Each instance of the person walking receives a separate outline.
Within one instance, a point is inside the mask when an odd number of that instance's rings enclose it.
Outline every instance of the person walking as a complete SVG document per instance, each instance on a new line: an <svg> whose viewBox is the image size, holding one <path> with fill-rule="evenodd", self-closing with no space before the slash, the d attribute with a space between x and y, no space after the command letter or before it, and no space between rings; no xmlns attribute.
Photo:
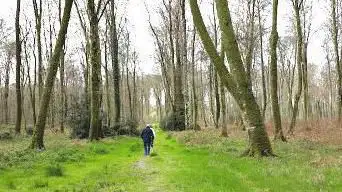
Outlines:
<svg viewBox="0 0 342 192"><path fill-rule="evenodd" d="M144 155L146 156L150 155L151 146L153 145L154 135L154 134L151 128L152 126L149 124L148 124L145 126L147 127L142 130L141 137L144 143Z"/></svg>

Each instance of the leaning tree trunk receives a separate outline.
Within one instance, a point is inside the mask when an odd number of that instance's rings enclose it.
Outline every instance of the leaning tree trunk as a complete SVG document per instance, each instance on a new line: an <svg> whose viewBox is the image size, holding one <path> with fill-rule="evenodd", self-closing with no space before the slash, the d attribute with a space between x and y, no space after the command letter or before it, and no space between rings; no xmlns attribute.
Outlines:
<svg viewBox="0 0 342 192"><path fill-rule="evenodd" d="M53 54L49 62L49 67L46 79L42 97L40 103L39 113L36 126L35 127L31 145L29 147L33 149L36 148L39 150L45 149L43 140L46 121L47 117L47 113L51 97L50 97L53 90L54 83L59 64L61 52L64 45L68 26L70 18L70 14L73 2L73 0L65 0L65 5L64 10L61 27L58 36L54 50Z"/></svg>
<svg viewBox="0 0 342 192"><path fill-rule="evenodd" d="M17 115L15 131L18 135L20 133L21 129L22 109L22 105L21 86L20 78L21 68L21 49L20 30L20 25L19 21L20 17L20 7L21 1L19 0L17 0L17 6L15 23L16 33L16 90L17 110Z"/></svg>
<svg viewBox="0 0 342 192"><path fill-rule="evenodd" d="M229 71L225 65L224 60L219 56L215 47L211 40L202 18L197 2L197 0L189 0L194 22L205 49L208 54L218 73L222 82L232 95L238 104L240 108L244 123L248 131L250 144L245 154L252 156L256 155L259 156L273 156L272 148L265 128L260 110L252 91L251 85L248 80L246 71L245 71L241 57L231 19L227 0L216 0L216 5L222 36L224 47L223 51L224 51L231 70Z"/></svg>
<svg viewBox="0 0 342 192"><path fill-rule="evenodd" d="M279 107L278 94L278 79L277 58L277 51L278 37L277 26L278 4L278 0L273 0L273 9L272 24L272 28L270 40L270 51L271 57L270 68L270 72L271 94L271 100L273 116L273 122L275 130L274 140L282 139L280 140L285 141L287 140L284 136L282 128L280 111Z"/></svg>

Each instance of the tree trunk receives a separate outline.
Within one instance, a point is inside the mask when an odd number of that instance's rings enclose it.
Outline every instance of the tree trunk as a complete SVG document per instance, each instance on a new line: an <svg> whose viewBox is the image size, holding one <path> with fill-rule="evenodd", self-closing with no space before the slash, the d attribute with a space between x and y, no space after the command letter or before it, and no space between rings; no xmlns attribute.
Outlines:
<svg viewBox="0 0 342 192"><path fill-rule="evenodd" d="M64 133L64 122L66 118L67 114L67 101L66 88L66 84L64 78L65 74L64 76L65 60L65 46L63 46L62 51L60 58L60 90L61 102L60 125L60 129L61 133ZM61 0L59 0L59 21L61 25L62 19L62 12L61 7L62 5Z"/></svg>
<svg viewBox="0 0 342 192"><path fill-rule="evenodd" d="M258 15L259 29L260 47L261 68L262 82L262 96L263 100L262 105L262 115L264 120L265 120L265 116L267 105L267 96L266 87L265 68L264 60L263 47L263 26L261 22L261 15L260 4L260 0L258 2Z"/></svg>
<svg viewBox="0 0 342 192"><path fill-rule="evenodd" d="M221 127L221 136L226 137L228 137L227 123L226 116L226 102L225 91L223 81L220 80L220 86L221 102L222 106L221 110L222 114L221 113L222 118ZM225 58L224 51L221 51L221 59L224 60ZM221 50L223 50L223 43L221 43Z"/></svg>
<svg viewBox="0 0 342 192"><path fill-rule="evenodd" d="M228 61L231 70L229 72L222 59L218 54L205 26L196 0L189 0L192 13L195 25L200 36L205 49L208 54L218 73L221 80L237 102L240 108L244 122L249 134L250 145L245 154L252 156L256 155L259 156L273 156L273 152L271 146L263 121L263 119L253 93L245 71L236 39L231 20L227 1L223 0L216 0L216 5L222 36L224 51Z"/></svg>
<svg viewBox="0 0 342 192"><path fill-rule="evenodd" d="M250 84L252 85L251 72L252 74L252 66L254 50L254 43L255 39L254 34L254 28L255 6L255 0L251 0L253 1L248 1L249 13L250 19L249 17L248 32L248 42L246 60L246 68L247 78Z"/></svg>
<svg viewBox="0 0 342 192"><path fill-rule="evenodd" d="M221 114L220 92L219 90L220 84L218 81L218 76L217 72L215 68L213 68L213 77L215 100L216 107L215 114L215 118L214 122L216 122L215 125L218 130L219 127L220 116ZM215 5L213 2L213 6L214 24L214 36L215 45L216 49L218 46L218 36L216 19L215 14Z"/></svg>
<svg viewBox="0 0 342 192"><path fill-rule="evenodd" d="M202 86L201 91L201 97L200 95L201 99L202 108L201 112L202 110L202 115L204 123L204 126L207 127L206 111L206 106L204 100L204 91L206 90L204 86L203 79L203 70L202 66L200 72L200 76L201 88Z"/></svg>
<svg viewBox="0 0 342 192"><path fill-rule="evenodd" d="M65 5L64 10L61 27L58 36L54 50L53 54L49 62L49 68L46 79L42 98L40 102L40 108L37 123L35 127L31 145L29 147L33 149L36 148L39 150L43 150L45 149L43 140L47 114L51 97L50 98L53 88L55 79L59 64L61 52L65 42L67 31L68 26L70 18L70 14L73 2L73 0L65 0Z"/></svg>
<svg viewBox="0 0 342 192"><path fill-rule="evenodd" d="M328 47L326 47L327 51L326 49L326 57L328 68L328 78L329 86L328 84L329 88L329 116L330 118L333 117L333 87L331 71L331 64L329 56L329 52Z"/></svg>
<svg viewBox="0 0 342 192"><path fill-rule="evenodd" d="M20 78L21 68L21 48L20 29L20 22L19 24L20 16L20 7L21 1L19 0L17 0L17 6L15 23L16 33L16 86L17 114L16 125L15 130L16 134L20 134L21 129L22 109L22 105L21 86Z"/></svg>
<svg viewBox="0 0 342 192"><path fill-rule="evenodd" d="M106 97L107 111L107 115L106 119L107 119L106 125L109 129L111 121L111 102L109 86L109 78L108 61L108 35L108 26L110 26L109 17L107 17L105 30L105 44L104 42L105 50L105 67L104 65L105 73L105 79Z"/></svg>
<svg viewBox="0 0 342 192"><path fill-rule="evenodd" d="M35 127L36 121L36 115L35 98L35 78L32 86L32 82L30 72L31 69L30 68L28 50L27 43L27 39L24 39L23 41L24 51L24 55L27 72L28 85L29 91L30 100L32 111L32 116L33 124ZM26 33L28 31L27 27L26 29ZM36 63L36 59L34 59L35 64ZM33 48L34 50L34 46L33 44ZM35 67L34 70L36 69Z"/></svg>
<svg viewBox="0 0 342 192"><path fill-rule="evenodd" d="M134 122L138 122L137 113L137 87L136 83L137 83L136 75L137 67L137 62L136 64L138 57L136 54L137 54L134 50L133 55L133 95L133 110L133 118ZM161 118L161 104L160 97L157 98L157 99L159 103L160 116ZM160 121L160 118L159 119Z"/></svg>
<svg viewBox="0 0 342 192"><path fill-rule="evenodd" d="M183 68L184 64L182 60L181 53L182 53L180 41L181 41L181 33L180 22L176 23L176 32L175 30L176 36L175 40L176 39L175 43L176 49L175 48L176 54L176 61L174 69L174 99L174 117L175 125L174 130L176 130L180 131L185 130L185 106L183 90Z"/></svg>
<svg viewBox="0 0 342 192"><path fill-rule="evenodd" d="M61 103L60 124L60 129L61 133L64 133L64 122L66 118L67 114L67 105L66 90L64 76L64 72L65 54L64 49L63 47L62 52L60 58L60 95Z"/></svg>
<svg viewBox="0 0 342 192"><path fill-rule="evenodd" d="M192 72L192 92L193 104L192 102L193 108L193 120L192 124L193 128L196 128L198 125L198 98L197 98L195 74L196 73L195 60L195 46L196 36L196 32L195 27L193 31L192 46L191 58Z"/></svg>
<svg viewBox="0 0 342 192"><path fill-rule="evenodd" d="M42 21L42 0L39 0L39 8L36 0L33 0L34 12L35 16L36 28L37 48L38 48L38 96L39 96L38 100L40 101L42 95L43 83L43 71L42 52L41 31Z"/></svg>
<svg viewBox="0 0 342 192"><path fill-rule="evenodd" d="M303 95L304 113L305 127L308 128L309 109L309 101L308 84L308 73L307 64L308 66L307 51L308 44L306 41L303 45Z"/></svg>
<svg viewBox="0 0 342 192"><path fill-rule="evenodd" d="M130 116L129 114L129 116L132 121L133 118L133 113L132 98L131 89L129 79L130 74L129 73L129 57L130 59L129 53L130 43L129 32L127 32L127 37L126 42L127 40L126 49L126 83L128 95L129 111Z"/></svg>
<svg viewBox="0 0 342 192"><path fill-rule="evenodd" d="M90 66L90 46L89 37L84 17L82 15L77 3L77 1L74 1L78 17L84 34L84 38L85 45L83 45L85 58L84 64L83 62L81 62L81 66L83 67L84 89L84 96L86 113L85 115L86 119L86 123L85 124L89 126L90 124L90 97L89 90L90 92L89 86L90 80L89 82Z"/></svg>
<svg viewBox="0 0 342 192"><path fill-rule="evenodd" d="M278 0L273 0L273 9L272 24L272 28L270 40L270 53L271 57L270 66L270 72L271 94L271 100L273 116L273 122L275 130L274 140L275 139L276 140L281 139L283 141L287 141L286 140L283 134L281 120L278 97L278 79L277 58L277 51L278 37L277 27L278 5Z"/></svg>
<svg viewBox="0 0 342 192"><path fill-rule="evenodd" d="M338 32L336 6L336 0L332 0L331 2L332 4L331 6L332 10L331 14L332 20L332 27L333 43L335 55L336 70L337 72L338 82L337 84L338 94L337 102L338 118L341 123L342 117L342 71L340 61L339 53L338 36L339 33Z"/></svg>
<svg viewBox="0 0 342 192"><path fill-rule="evenodd" d="M101 58L100 41L99 37L98 16L95 7L94 0L88 0L87 3L88 16L90 25L90 52L91 74L91 110L90 129L89 138L91 141L95 139L97 140L100 139L101 121L100 113L101 103L101 95L102 97L101 88Z"/></svg>
<svg viewBox="0 0 342 192"><path fill-rule="evenodd" d="M298 78L297 87L297 92L296 92L291 122L289 129L289 134L293 135L294 133L294 128L296 123L296 119L298 114L298 105L302 92L302 80L303 76L302 72L303 52L303 38L300 14L301 5L299 4L298 0L294 0L293 9L294 7L296 22L297 44L297 76L298 74L297 80Z"/></svg>
<svg viewBox="0 0 342 192"><path fill-rule="evenodd" d="M121 114L121 108L120 87L120 67L118 57L118 41L116 25L115 4L115 0L112 0L111 3L111 50L111 54L113 73L114 96L114 109L115 107L114 114L114 123L118 123L120 122Z"/></svg>
<svg viewBox="0 0 342 192"><path fill-rule="evenodd" d="M5 82L4 99L4 106L5 120L5 124L9 124L9 117L10 119L9 110L8 100L9 94L9 89L10 71L11 59L12 55L11 50L7 50L8 52L7 59L5 67Z"/></svg>

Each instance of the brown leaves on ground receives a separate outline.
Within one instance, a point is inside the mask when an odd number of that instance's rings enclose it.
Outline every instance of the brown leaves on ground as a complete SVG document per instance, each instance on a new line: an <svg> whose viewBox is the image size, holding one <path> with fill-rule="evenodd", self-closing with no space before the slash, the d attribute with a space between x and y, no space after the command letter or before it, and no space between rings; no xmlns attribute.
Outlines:
<svg viewBox="0 0 342 192"><path fill-rule="evenodd" d="M289 122L284 122L283 125L284 134L291 140L307 140L324 144L338 145L342 145L342 125L338 121L338 119L331 119L325 118L327 119L314 120L310 120L306 123L303 121L299 121L296 126L294 130L294 135L288 135L287 130L288 132ZM273 136L274 129L271 123L266 123L266 129L270 136Z"/></svg>

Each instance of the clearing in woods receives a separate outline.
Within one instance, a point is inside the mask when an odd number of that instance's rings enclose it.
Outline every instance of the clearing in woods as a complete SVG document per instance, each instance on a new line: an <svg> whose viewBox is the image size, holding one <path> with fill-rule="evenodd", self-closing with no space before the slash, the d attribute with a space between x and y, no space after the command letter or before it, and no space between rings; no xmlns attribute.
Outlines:
<svg viewBox="0 0 342 192"><path fill-rule="evenodd" d="M0 191L117 191L147 192L168 191L201 191L206 192L211 191L215 192L222 191L342 191L342 163L341 148L334 146L323 145L307 141L301 141L290 143L275 143L274 148L280 158L242 158L238 156L246 145L245 139L223 138L217 137L209 131L194 132L188 131L171 135L162 131L158 130L154 150L151 157L143 157L143 147L139 138L123 137L112 139L105 139L99 142L91 143L84 141L70 140L62 135L47 136L47 151L39 153L21 150L29 143L29 138L21 138L21 142L9 141L0 141Z"/></svg>

